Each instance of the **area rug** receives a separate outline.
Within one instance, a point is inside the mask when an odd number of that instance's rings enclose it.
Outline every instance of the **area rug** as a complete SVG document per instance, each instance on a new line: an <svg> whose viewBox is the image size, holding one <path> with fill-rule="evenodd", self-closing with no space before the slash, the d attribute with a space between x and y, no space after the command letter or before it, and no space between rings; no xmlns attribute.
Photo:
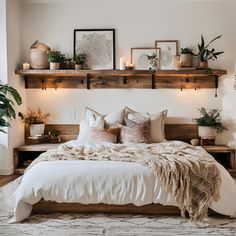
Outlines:
<svg viewBox="0 0 236 236"><path fill-rule="evenodd" d="M208 235L221 236L232 236L236 235L236 219L226 218L210 218L205 224L197 225L186 220L181 217L132 215L114 215L92 214L61 214L33 215L27 220L22 223L14 224L9 224L8 222L13 213L13 205L14 205L12 197L14 191L19 184L21 179L17 179L0 189L0 235L9 236L30 236L32 235L39 236L90 236L94 235L101 236L161 236L183 235L200 236Z"/></svg>

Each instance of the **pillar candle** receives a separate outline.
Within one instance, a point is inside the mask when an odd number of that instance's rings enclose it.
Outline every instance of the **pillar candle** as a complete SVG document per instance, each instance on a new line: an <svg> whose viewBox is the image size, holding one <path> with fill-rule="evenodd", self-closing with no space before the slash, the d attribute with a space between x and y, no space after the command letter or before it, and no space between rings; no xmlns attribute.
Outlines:
<svg viewBox="0 0 236 236"><path fill-rule="evenodd" d="M120 60L120 70L125 70L126 68L126 58L125 57L121 57Z"/></svg>

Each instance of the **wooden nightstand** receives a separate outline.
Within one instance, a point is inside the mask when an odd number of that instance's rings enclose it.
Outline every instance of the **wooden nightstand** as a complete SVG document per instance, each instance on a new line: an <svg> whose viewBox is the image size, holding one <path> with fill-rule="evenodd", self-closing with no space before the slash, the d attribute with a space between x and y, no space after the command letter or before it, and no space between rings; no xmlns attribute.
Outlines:
<svg viewBox="0 0 236 236"><path fill-rule="evenodd" d="M230 147L226 145L216 145L212 146L203 146L204 149L209 153L219 162L228 170L231 175L235 177L236 175L236 164L235 153L235 149Z"/></svg>
<svg viewBox="0 0 236 236"><path fill-rule="evenodd" d="M14 166L14 173L17 174L23 174L25 169L27 166L26 165L27 161L31 161L38 157L41 153L45 152L52 149L57 149L60 144L61 146L61 143L42 143L44 144L25 145L24 145L14 148L13 152L14 154L13 158Z"/></svg>

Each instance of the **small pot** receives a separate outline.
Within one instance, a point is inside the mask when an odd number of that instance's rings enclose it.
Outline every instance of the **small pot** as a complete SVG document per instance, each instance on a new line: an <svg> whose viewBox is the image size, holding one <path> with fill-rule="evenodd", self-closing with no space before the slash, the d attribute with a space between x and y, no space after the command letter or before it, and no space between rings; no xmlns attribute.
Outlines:
<svg viewBox="0 0 236 236"><path fill-rule="evenodd" d="M216 137L217 130L214 128L206 126L198 126L198 133L199 137L204 138L206 138L215 139Z"/></svg>
<svg viewBox="0 0 236 236"><path fill-rule="evenodd" d="M56 63L50 62L50 70L59 70L60 68L60 63Z"/></svg>
<svg viewBox="0 0 236 236"><path fill-rule="evenodd" d="M83 69L83 65L81 64L75 64L75 70L82 70Z"/></svg>
<svg viewBox="0 0 236 236"><path fill-rule="evenodd" d="M30 132L30 136L42 136L44 134L45 124L31 124L29 127Z"/></svg>
<svg viewBox="0 0 236 236"><path fill-rule="evenodd" d="M207 70L208 66L208 61L204 61L206 62L199 62L199 67L202 68L206 68Z"/></svg>
<svg viewBox="0 0 236 236"><path fill-rule="evenodd" d="M193 65L193 55L189 54L181 54L180 58L182 65L182 67L192 67Z"/></svg>

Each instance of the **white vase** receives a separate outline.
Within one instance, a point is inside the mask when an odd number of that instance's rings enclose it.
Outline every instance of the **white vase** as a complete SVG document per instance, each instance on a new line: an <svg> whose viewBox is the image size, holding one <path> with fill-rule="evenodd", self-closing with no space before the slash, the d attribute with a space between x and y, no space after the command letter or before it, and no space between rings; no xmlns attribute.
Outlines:
<svg viewBox="0 0 236 236"><path fill-rule="evenodd" d="M50 62L50 70L59 70L60 68L60 63L56 63Z"/></svg>
<svg viewBox="0 0 236 236"><path fill-rule="evenodd" d="M30 136L42 136L44 134L45 124L32 124L29 126L30 132Z"/></svg>
<svg viewBox="0 0 236 236"><path fill-rule="evenodd" d="M80 64L75 64L75 70L82 70L82 65Z"/></svg>
<svg viewBox="0 0 236 236"><path fill-rule="evenodd" d="M214 139L216 136L217 130L214 128L206 126L198 126L198 133L199 137L204 138L210 138Z"/></svg>

